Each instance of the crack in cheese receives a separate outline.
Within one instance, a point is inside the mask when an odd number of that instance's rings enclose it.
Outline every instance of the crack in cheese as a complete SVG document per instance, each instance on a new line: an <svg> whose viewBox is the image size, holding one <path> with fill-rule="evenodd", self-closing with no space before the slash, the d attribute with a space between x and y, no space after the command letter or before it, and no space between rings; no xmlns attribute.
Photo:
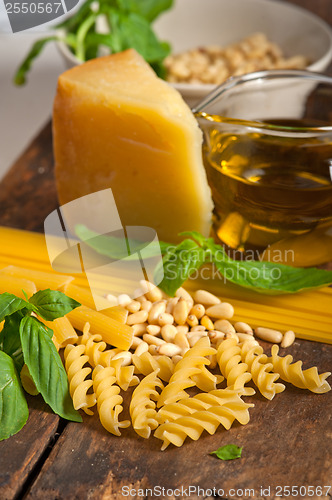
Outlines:
<svg viewBox="0 0 332 500"><path fill-rule="evenodd" d="M182 231L197 230L208 236L211 221L212 201L202 160L202 134L192 113L178 92L165 82L157 77L148 64L131 48L125 52L95 59L65 72L59 78L53 117L54 148L56 167L56 178L59 202L63 204L90 193L108 188L112 189L123 226L148 226L156 230L160 239L166 241L178 241L178 233Z"/></svg>

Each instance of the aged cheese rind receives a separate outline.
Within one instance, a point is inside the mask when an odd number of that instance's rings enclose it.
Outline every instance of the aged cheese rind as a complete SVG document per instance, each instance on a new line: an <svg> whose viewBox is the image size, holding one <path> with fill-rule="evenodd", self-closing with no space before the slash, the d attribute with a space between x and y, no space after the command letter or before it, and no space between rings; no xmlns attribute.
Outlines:
<svg viewBox="0 0 332 500"><path fill-rule="evenodd" d="M193 115L177 91L156 76L147 63L133 49L122 53L96 59L67 71L60 76L54 105L53 124L57 187L60 205L87 194L111 187L123 225L149 226L156 230L160 240L177 241L179 231L198 230L207 236L210 228L212 203L201 154L202 134Z"/></svg>

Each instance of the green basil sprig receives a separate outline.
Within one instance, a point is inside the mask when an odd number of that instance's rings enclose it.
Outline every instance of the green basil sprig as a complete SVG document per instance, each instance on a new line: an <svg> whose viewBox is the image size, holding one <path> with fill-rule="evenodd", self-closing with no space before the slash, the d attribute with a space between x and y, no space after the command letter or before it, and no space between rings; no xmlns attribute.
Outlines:
<svg viewBox="0 0 332 500"><path fill-rule="evenodd" d="M61 292L48 289L36 293L29 299L25 300L8 293L0 294L0 321L5 320L4 326L0 334L0 440L5 439L18 432L24 425L28 417L28 409L19 375L24 363L26 364L34 383L46 402L56 414L66 419L78 422L82 421L81 416L74 408L69 392L68 379L60 357L52 341L53 332L31 314L35 313L45 319L51 321L64 315L80 305L77 301L70 298Z"/></svg>
<svg viewBox="0 0 332 500"><path fill-rule="evenodd" d="M152 27L153 21L163 12L172 6L174 0L86 0L74 14L55 27L57 29L54 36L50 36L36 41L18 69L13 81L18 85L23 85L26 81L26 77L35 58L37 58L48 42L59 41L65 43L79 60L84 61L96 58L100 47L107 47L111 53L121 52L129 48L135 49L152 67L161 78L165 76L163 61L170 52L170 45L166 42L160 41L156 36ZM106 24L106 32L99 33L97 27L100 17Z"/></svg>
<svg viewBox="0 0 332 500"><path fill-rule="evenodd" d="M229 257L222 246L214 242L213 238L205 238L200 233L194 231L181 233L185 238L179 245L162 242L156 243L151 250L149 256L154 257L161 253L163 254L163 262L155 269L155 283L159 283L160 288L172 297L179 287L205 264L211 264L216 267L223 279L262 294L283 294L304 291L332 284L332 272L316 268L297 268L272 262L247 260L239 261ZM77 235L89 246L99 253L112 258L128 258L128 253L122 250L128 246L124 246L122 239L104 235L99 235L80 224L75 230ZM140 258L137 254L130 255L131 260ZM132 241L129 246L132 248L140 244Z"/></svg>

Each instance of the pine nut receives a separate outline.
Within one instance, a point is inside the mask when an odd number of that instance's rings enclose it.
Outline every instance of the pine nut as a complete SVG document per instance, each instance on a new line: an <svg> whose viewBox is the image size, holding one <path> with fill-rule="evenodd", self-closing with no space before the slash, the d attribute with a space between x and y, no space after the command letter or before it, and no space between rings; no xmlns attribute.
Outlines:
<svg viewBox="0 0 332 500"><path fill-rule="evenodd" d="M253 335L245 333L237 332L236 333L237 337L238 335L239 342L251 341L255 340L253 336Z"/></svg>
<svg viewBox="0 0 332 500"><path fill-rule="evenodd" d="M208 330L214 330L214 325L211 319L206 315L204 315L201 320L201 325L205 327Z"/></svg>
<svg viewBox="0 0 332 500"><path fill-rule="evenodd" d="M148 312L150 311L152 306L152 302L147 300L147 298L145 301L141 303L141 310L144 310Z"/></svg>
<svg viewBox="0 0 332 500"><path fill-rule="evenodd" d="M235 330L239 333L243 333L253 335L253 331L251 327L247 323L241 322L236 322L234 325Z"/></svg>
<svg viewBox="0 0 332 500"><path fill-rule="evenodd" d="M194 335L187 334L189 335L187 336L190 347L193 347L197 342L199 340L204 336L206 336L206 333L202 332L194 332L193 331Z"/></svg>
<svg viewBox="0 0 332 500"><path fill-rule="evenodd" d="M162 355L165 355L171 357L177 355L179 355L182 351L181 347L172 343L163 343L165 344L161 345L160 346L158 349L158 353Z"/></svg>
<svg viewBox="0 0 332 500"><path fill-rule="evenodd" d="M177 303L179 299L179 297L175 297L170 299L167 301L166 309L166 313L172 314L173 312L174 307Z"/></svg>
<svg viewBox="0 0 332 500"><path fill-rule="evenodd" d="M198 325L198 319L194 314L190 314L187 319L187 322L190 327L193 327Z"/></svg>
<svg viewBox="0 0 332 500"><path fill-rule="evenodd" d="M225 337L225 333L220 331L214 330L212 330L208 332L208 335L211 341L211 342L215 343L218 339L224 339Z"/></svg>
<svg viewBox="0 0 332 500"><path fill-rule="evenodd" d="M209 307L206 311L206 314L209 316L213 318L220 319L229 319L233 317L234 313L234 309L232 305L226 302Z"/></svg>
<svg viewBox="0 0 332 500"><path fill-rule="evenodd" d="M191 326L190 332L198 332L198 331L202 332L206 331L206 329L204 325L197 325L192 327Z"/></svg>
<svg viewBox="0 0 332 500"><path fill-rule="evenodd" d="M142 341L137 347L134 354L138 356L139 356L145 352L149 351L148 350L149 346L146 342Z"/></svg>
<svg viewBox="0 0 332 500"><path fill-rule="evenodd" d="M144 293L142 289L138 288L133 292L133 296L134 296L136 301L138 301L142 304L143 302L147 301L146 296L145 298Z"/></svg>
<svg viewBox="0 0 332 500"><path fill-rule="evenodd" d="M128 325L141 324L145 322L148 318L148 312L143 310L142 310L135 313L129 315L127 319L127 323Z"/></svg>
<svg viewBox="0 0 332 500"><path fill-rule="evenodd" d="M180 333L188 333L189 329L189 326L187 325L177 325L176 328L177 332Z"/></svg>
<svg viewBox="0 0 332 500"><path fill-rule="evenodd" d="M134 313L139 311L141 308L141 303L139 301L133 300L126 306L126 308L130 313Z"/></svg>
<svg viewBox="0 0 332 500"><path fill-rule="evenodd" d="M146 298L152 302L156 302L162 300L163 296L162 292L158 287L151 283L145 280L140 280L140 285L143 290L146 297Z"/></svg>
<svg viewBox="0 0 332 500"><path fill-rule="evenodd" d="M201 304L196 304L191 308L190 313L190 315L194 315L198 318L196 319L200 319L204 316L205 312L205 307Z"/></svg>
<svg viewBox="0 0 332 500"><path fill-rule="evenodd" d="M118 298L114 295L110 294L106 294L105 297L109 302L111 302L112 305L118 305Z"/></svg>
<svg viewBox="0 0 332 500"><path fill-rule="evenodd" d="M165 342L164 340L160 338L153 335L148 334L144 334L143 337L143 341L147 342L147 344L152 345L150 344L158 346L164 344Z"/></svg>
<svg viewBox="0 0 332 500"><path fill-rule="evenodd" d="M237 343L239 343L239 338L236 333L230 332L229 333L225 333L225 339L233 338L236 339Z"/></svg>
<svg viewBox="0 0 332 500"><path fill-rule="evenodd" d="M146 328L147 333L151 335L155 336L159 334L161 330L161 327L158 325L148 325Z"/></svg>
<svg viewBox="0 0 332 500"><path fill-rule="evenodd" d="M168 324L172 325L174 321L174 317L170 314L165 312L165 313L160 314L158 317L158 322L160 326L163 326Z"/></svg>
<svg viewBox="0 0 332 500"><path fill-rule="evenodd" d="M214 324L214 328L226 334L229 333L235 333L235 329L231 323L227 320L217 320Z"/></svg>
<svg viewBox="0 0 332 500"><path fill-rule="evenodd" d="M175 322L179 325L184 325L186 322L188 315L189 309L187 301L182 297L180 297L178 303L174 306L173 313L174 318Z"/></svg>
<svg viewBox="0 0 332 500"><path fill-rule="evenodd" d="M143 340L139 337L134 336L133 339L131 346L132 349L136 349L142 342L143 344Z"/></svg>
<svg viewBox="0 0 332 500"><path fill-rule="evenodd" d="M263 327L259 327L255 329L255 334L260 338L263 340L274 343L279 343L282 341L283 337L282 333L279 331Z"/></svg>
<svg viewBox="0 0 332 500"><path fill-rule="evenodd" d="M173 356L172 357L172 361L174 364L175 365L184 357L180 355L175 355Z"/></svg>
<svg viewBox="0 0 332 500"><path fill-rule="evenodd" d="M208 354L207 359L210 360L210 365L207 367L211 370L214 370L212 369L216 368L217 364L217 359L216 354L212 354L214 355L209 355Z"/></svg>
<svg viewBox="0 0 332 500"><path fill-rule="evenodd" d="M187 302L190 309L193 306L194 302L193 298L191 296L184 288L180 287L177 291L176 290L175 297L184 298Z"/></svg>
<svg viewBox="0 0 332 500"><path fill-rule="evenodd" d="M151 324L157 324L159 315L165 312L166 308L166 304L164 300L154 302L149 312L148 317L148 322Z"/></svg>
<svg viewBox="0 0 332 500"><path fill-rule="evenodd" d="M161 329L161 335L164 340L169 343L169 342L173 342L175 337L178 332L177 333L177 328L173 325L171 325L167 324L169 325L164 325Z"/></svg>
<svg viewBox="0 0 332 500"><path fill-rule="evenodd" d="M239 345L243 345L244 342L245 342L253 346L260 346L259 342L253 337L255 336L250 336L250 338L245 340L246 341L241 341L240 340Z"/></svg>
<svg viewBox="0 0 332 500"><path fill-rule="evenodd" d="M202 304L205 306L210 306L215 305L221 303L220 299L211 293L205 290L197 290L194 294L194 299L196 303Z"/></svg>
<svg viewBox="0 0 332 500"><path fill-rule="evenodd" d="M118 304L123 306L125 307L133 300L128 296L130 295L124 294L120 294L118 297Z"/></svg>
<svg viewBox="0 0 332 500"><path fill-rule="evenodd" d="M122 366L127 366L131 364L132 358L132 353L129 351L124 351L115 355L112 359L112 361L114 361L118 359L122 359L121 367Z"/></svg>
<svg viewBox="0 0 332 500"><path fill-rule="evenodd" d="M152 356L158 355L159 351L159 346L151 344L150 346L149 344L149 347L148 352L152 355L154 355Z"/></svg>
<svg viewBox="0 0 332 500"><path fill-rule="evenodd" d="M133 331L134 336L140 336L144 333L146 332L147 323L145 321L144 323L138 324L136 324L132 325Z"/></svg>
<svg viewBox="0 0 332 500"><path fill-rule="evenodd" d="M175 344L180 347L183 353L190 348L190 345L187 337L186 334L182 333L177 333L177 334L174 339L174 344Z"/></svg>
<svg viewBox="0 0 332 500"><path fill-rule="evenodd" d="M286 332L285 333L281 342L281 346L282 348L286 348L293 344L294 342L296 337L294 332L290 330Z"/></svg>

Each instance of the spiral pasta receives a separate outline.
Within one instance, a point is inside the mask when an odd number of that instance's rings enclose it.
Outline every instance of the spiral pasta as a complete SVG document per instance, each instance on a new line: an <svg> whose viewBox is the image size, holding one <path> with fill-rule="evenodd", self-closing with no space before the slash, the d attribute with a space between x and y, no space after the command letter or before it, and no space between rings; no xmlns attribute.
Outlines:
<svg viewBox="0 0 332 500"><path fill-rule="evenodd" d="M93 386L97 400L97 408L101 423L106 430L115 435L119 436L121 435L120 428L125 428L131 425L129 420L119 421L119 415L123 409L122 405L123 399L120 393L120 389L116 384L115 369L112 367L103 367L97 364L92 373Z"/></svg>
<svg viewBox="0 0 332 500"><path fill-rule="evenodd" d="M158 412L158 420L160 423L171 422L182 416L187 416L197 411L205 410L213 406L222 406L229 402L237 403L242 401L240 397L239 391L238 391L227 388L225 389L219 389L205 393L200 393L192 397L181 400L177 402L164 405Z"/></svg>
<svg viewBox="0 0 332 500"><path fill-rule="evenodd" d="M110 366L114 368L115 372L116 382L121 388L122 390L127 391L128 387L133 386L139 384L139 378L133 374L135 369L134 365L126 366L122 366L123 360L119 358L115 360L114 359L110 361Z"/></svg>
<svg viewBox="0 0 332 500"><path fill-rule="evenodd" d="M208 380L210 384L210 377L208 378L205 374L202 369L205 365L209 365L211 361L204 357L211 354L215 354L216 350L210 346L210 340L206 337L202 337L194 346L186 352L184 356L174 367L174 372L169 381L169 383L163 390L159 397L157 404L158 408L168 403L175 402L190 396L184 390L196 385L200 387ZM197 379L200 383L200 386L197 383ZM197 376L194 381L193 376Z"/></svg>
<svg viewBox="0 0 332 500"><path fill-rule="evenodd" d="M142 380L133 392L130 407L130 414L134 431L144 438L149 438L152 430L156 429L158 425L156 406L155 402L158 398L159 394L156 389L157 388L163 389L163 384L158 377L158 369L145 377Z"/></svg>
<svg viewBox="0 0 332 500"><path fill-rule="evenodd" d="M89 357L85 353L85 346L81 345L75 346L71 344L68 344L65 349L64 353L65 363L65 367L68 377L70 394L73 400L75 410L82 409L89 415L93 415L93 412L89 408L94 406L97 400L95 394L87 394L88 390L93 386L92 380L86 380L86 379L92 371L90 367L83 367L89 361Z"/></svg>
<svg viewBox="0 0 332 500"><path fill-rule="evenodd" d="M219 345L217 351L217 361L221 372L227 380L227 385L230 389L241 390L241 394L247 396L255 394L255 390L250 387L245 387L245 384L249 382L252 378L252 374L248 372L248 365L242 362L241 353L241 349L238 345L236 338L230 338L222 341Z"/></svg>
<svg viewBox="0 0 332 500"><path fill-rule="evenodd" d="M206 409L199 410L187 415L178 417L173 421L169 421L162 424L155 431L154 436L164 441L160 450L165 450L170 443L180 447L184 442L187 436L193 440L197 440L205 429L211 435L215 433L220 423L227 431L236 420L243 425L248 423L250 418L248 408L254 405L244 403L238 395L236 400L231 400L226 402L222 405L215 406L211 406ZM185 400L185 404L189 400ZM179 404L183 404L181 400Z"/></svg>
<svg viewBox="0 0 332 500"><path fill-rule="evenodd" d="M299 361L292 363L294 357L290 354L284 357L278 356L279 349L279 345L273 345L271 349L271 356L266 360L271 363L272 363L274 371L278 373L281 379L292 384L297 387L303 389L307 389L318 394L328 392L331 388L326 378L332 374L328 372L320 374L318 372L317 367L312 367L302 371L302 361Z"/></svg>
<svg viewBox="0 0 332 500"><path fill-rule="evenodd" d="M276 394L285 391L285 385L280 383L275 383L279 377L279 373L270 373L273 368L272 363L267 363L267 357L263 352L263 347L252 344L250 341L245 341L241 347L241 353L242 361L248 365L248 369L252 376L253 381L263 396L270 400L272 400Z"/></svg>
<svg viewBox="0 0 332 500"><path fill-rule="evenodd" d="M164 381L168 382L173 374L174 368L174 364L172 360L167 356L163 355L156 356L152 356L150 352L144 352L139 356L135 354L132 356L132 360L138 372L146 376L154 371L159 370L158 376Z"/></svg>

